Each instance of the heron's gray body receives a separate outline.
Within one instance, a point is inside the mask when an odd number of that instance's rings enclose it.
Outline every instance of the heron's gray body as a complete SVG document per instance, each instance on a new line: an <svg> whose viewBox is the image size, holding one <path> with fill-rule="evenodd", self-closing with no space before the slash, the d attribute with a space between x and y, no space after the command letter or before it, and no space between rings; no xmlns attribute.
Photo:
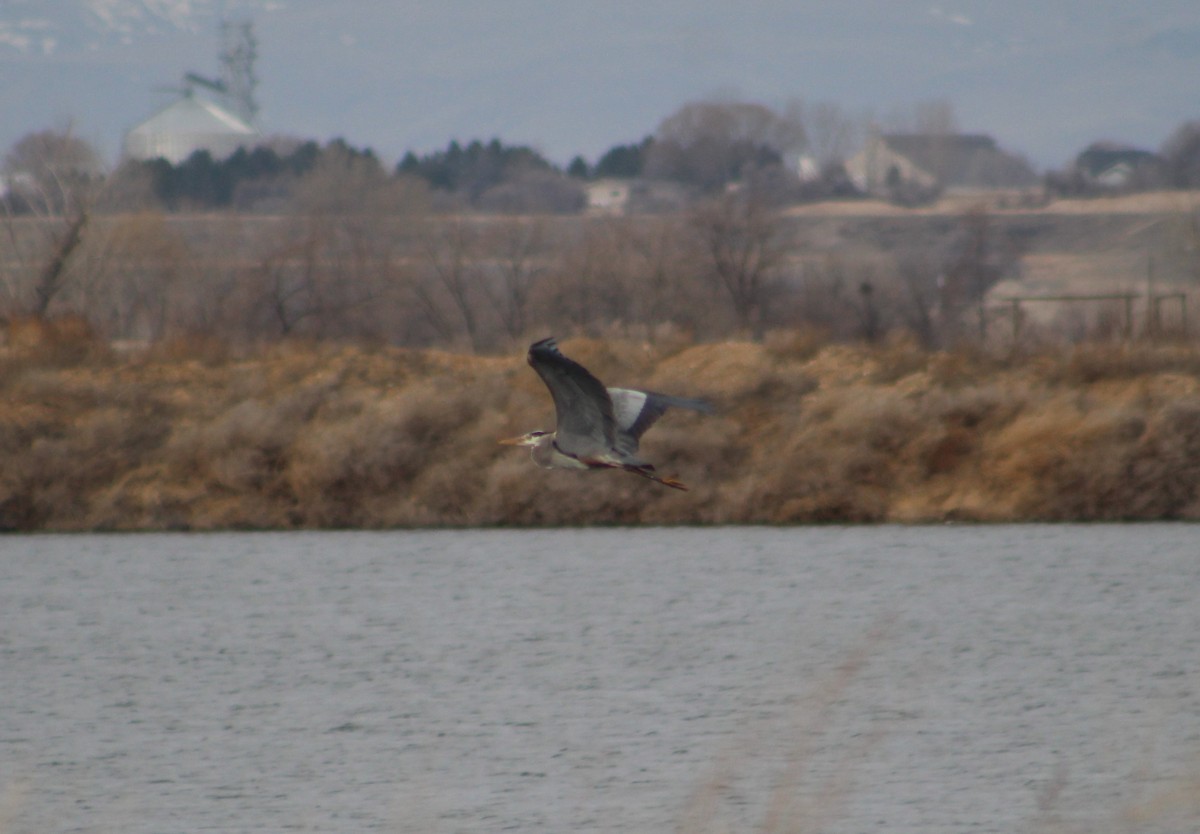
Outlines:
<svg viewBox="0 0 1200 834"><path fill-rule="evenodd" d="M707 412L712 410L703 400L683 398L654 392L622 388L607 388L585 368L562 354L552 337L533 344L528 351L528 362L545 382L554 400L557 422L555 433L533 432L512 442L519 445L530 445L533 461L543 468L585 469L604 468L621 468L677 488L686 488L673 478L662 478L638 454L640 437L671 407Z"/></svg>

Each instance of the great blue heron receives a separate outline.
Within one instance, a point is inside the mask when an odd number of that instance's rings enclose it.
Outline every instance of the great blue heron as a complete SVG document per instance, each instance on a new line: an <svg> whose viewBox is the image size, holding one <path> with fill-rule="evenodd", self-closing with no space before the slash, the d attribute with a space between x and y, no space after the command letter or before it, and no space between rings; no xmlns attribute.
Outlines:
<svg viewBox="0 0 1200 834"><path fill-rule="evenodd" d="M499 441L504 445L531 446L531 458L540 467L551 469L623 469L673 488L687 490L678 479L658 475L653 466L637 457L639 438L671 407L711 413L711 406L703 400L682 398L648 391L606 387L584 367L561 353L554 338L547 338L532 344L526 359L549 388L556 410L557 426L554 432L536 430L520 437Z"/></svg>

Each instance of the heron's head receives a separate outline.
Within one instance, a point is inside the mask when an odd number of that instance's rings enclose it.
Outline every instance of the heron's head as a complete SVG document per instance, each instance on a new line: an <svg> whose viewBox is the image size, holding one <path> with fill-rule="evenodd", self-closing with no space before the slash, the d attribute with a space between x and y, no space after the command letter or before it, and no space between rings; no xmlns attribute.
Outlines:
<svg viewBox="0 0 1200 834"><path fill-rule="evenodd" d="M541 438L548 436L548 432L541 430L534 430L524 435L514 438L500 440L499 444L504 445L530 447L537 446Z"/></svg>

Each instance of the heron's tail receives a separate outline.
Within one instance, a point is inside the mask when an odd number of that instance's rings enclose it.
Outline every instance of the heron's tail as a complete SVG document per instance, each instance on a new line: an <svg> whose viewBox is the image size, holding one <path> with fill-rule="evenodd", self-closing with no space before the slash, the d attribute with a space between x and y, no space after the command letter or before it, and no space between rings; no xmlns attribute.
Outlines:
<svg viewBox="0 0 1200 834"><path fill-rule="evenodd" d="M656 392L650 392L651 396L659 400L665 406L689 410L710 414L714 412L714 406L706 400L697 398L686 398L663 394Z"/></svg>

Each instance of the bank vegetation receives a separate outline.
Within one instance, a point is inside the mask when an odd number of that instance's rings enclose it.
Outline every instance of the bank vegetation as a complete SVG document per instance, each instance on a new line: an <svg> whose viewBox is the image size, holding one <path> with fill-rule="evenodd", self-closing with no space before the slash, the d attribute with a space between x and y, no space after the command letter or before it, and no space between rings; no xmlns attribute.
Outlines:
<svg viewBox="0 0 1200 834"><path fill-rule="evenodd" d="M233 348L221 341L164 342L127 352L116 351L78 320L30 321L13 323L0 363L0 527L12 531L382 528L453 525L752 524L979 521L987 522L1194 519L1200 517L1200 354L1193 343L1094 341L1067 348L998 357L980 350L931 351L904 337L877 344L831 343L806 331L772 331L760 342L565 338L563 348L609 382L710 398L718 409L712 416L672 412L647 436L642 450L663 472L677 475L692 488L686 494L620 473L547 472L536 468L524 451L496 445L500 438L554 425L550 397L520 353L480 356L432 350L286 340L257 348Z"/></svg>

